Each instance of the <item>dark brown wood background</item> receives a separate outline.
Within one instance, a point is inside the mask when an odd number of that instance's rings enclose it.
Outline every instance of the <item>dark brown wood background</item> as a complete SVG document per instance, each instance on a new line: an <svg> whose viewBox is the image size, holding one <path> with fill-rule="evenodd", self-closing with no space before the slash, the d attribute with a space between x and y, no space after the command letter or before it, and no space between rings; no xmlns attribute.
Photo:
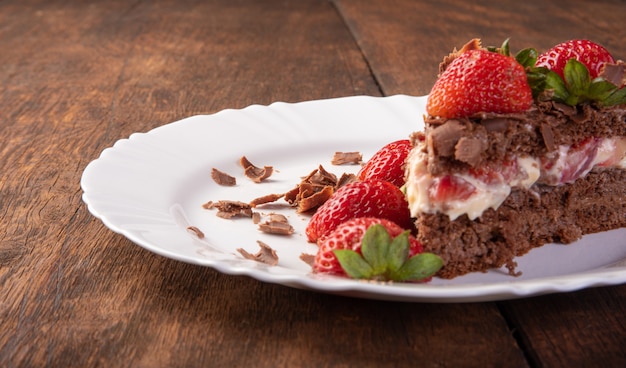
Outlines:
<svg viewBox="0 0 626 368"><path fill-rule="evenodd" d="M428 94L441 57L473 37L482 38L485 44L498 45L509 36L514 50L532 46L542 50L570 38L589 38L605 45L619 58L626 59L625 1L483 1L335 0L90 1L0 0L0 297L0 367L105 367L282 366L340 367L419 366L429 367L626 366L626 285L500 302L459 304L423 304L354 299L299 290L219 273L211 269L185 264L149 253L109 230L89 214L81 200L80 177L86 165L117 140L192 115L277 101L289 102L356 95Z"/></svg>

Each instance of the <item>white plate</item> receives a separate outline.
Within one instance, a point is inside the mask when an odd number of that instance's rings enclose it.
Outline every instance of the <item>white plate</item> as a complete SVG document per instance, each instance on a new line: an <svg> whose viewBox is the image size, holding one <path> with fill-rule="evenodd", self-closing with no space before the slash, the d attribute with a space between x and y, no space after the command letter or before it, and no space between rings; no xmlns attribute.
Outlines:
<svg viewBox="0 0 626 368"><path fill-rule="evenodd" d="M517 259L522 276L512 277L502 270L471 274L451 280L435 279L429 284L378 284L310 273L310 267L298 258L303 253L316 253L316 246L307 242L304 233L308 218L281 204L269 205L258 210L265 213L277 212L286 214L297 232L290 236L261 234L250 219L239 218L227 220L216 217L214 210L204 210L201 204L224 199L246 201L270 193L282 193L294 187L300 179L321 164L328 170L337 174L357 171L356 166L331 166L330 161L335 151L360 151L366 159L386 143L407 137L412 132L422 129L425 98L399 95L385 98L361 96L289 104L275 103L269 106L252 106L239 110L225 110L213 115L192 117L157 128L147 133L137 133L119 141L86 167L81 184L89 211L111 229L152 252L181 261L211 267L223 273L249 276L262 281L330 293L377 299L420 302L465 302L510 299L548 293L571 291L593 286L612 285L626 282L626 229L590 235L568 246L549 244ZM269 181L257 184L244 177L237 160L244 155L257 166L272 165L276 171ZM275 249L279 257L279 264L273 267L242 258L236 249L241 247L255 254L258 250L257 240L263 241ZM226 187L215 184L209 176L213 167L237 177L237 187ZM190 225L198 227L206 236L202 241L185 230Z"/></svg>

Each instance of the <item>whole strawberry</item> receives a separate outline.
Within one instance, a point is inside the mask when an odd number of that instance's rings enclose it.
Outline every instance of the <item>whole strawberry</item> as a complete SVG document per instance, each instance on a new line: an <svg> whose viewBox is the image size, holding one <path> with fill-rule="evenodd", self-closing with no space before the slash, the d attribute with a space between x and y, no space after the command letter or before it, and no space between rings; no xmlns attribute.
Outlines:
<svg viewBox="0 0 626 368"><path fill-rule="evenodd" d="M464 51L452 61L442 73L430 92L426 108L429 115L445 118L467 117L480 112L509 113L528 111L532 103L532 93L529 85L524 67L513 58L500 53L488 51L484 49Z"/></svg>
<svg viewBox="0 0 626 368"><path fill-rule="evenodd" d="M421 244L405 230L393 222L383 219L368 217L362 217L349 220L341 224L333 231L318 241L319 248L313 264L313 271L319 273L328 273L360 279L388 280L399 281L423 281L428 279L440 269L443 263L440 257L429 253L424 253Z"/></svg>
<svg viewBox="0 0 626 368"><path fill-rule="evenodd" d="M586 66L589 71L591 79L598 77L604 64L607 63L616 63L611 54L602 46L589 40L570 40L557 45L537 57L536 67L545 67L555 72L562 78L564 78L564 70L565 66L570 59L574 59Z"/></svg>
<svg viewBox="0 0 626 368"><path fill-rule="evenodd" d="M356 217L377 217L387 219L396 223L404 229L412 229L413 224L411 219L407 201L401 190L393 184L385 181L377 180L351 182L338 189L324 204L317 209L306 228L307 237L310 242L315 242L321 237L329 233L343 222Z"/></svg>
<svg viewBox="0 0 626 368"><path fill-rule="evenodd" d="M390 182L399 187L405 184L405 170L404 165L407 157L412 147L411 143L408 139L404 139L389 143L376 152L365 164L357 174L359 180L365 180L376 179Z"/></svg>

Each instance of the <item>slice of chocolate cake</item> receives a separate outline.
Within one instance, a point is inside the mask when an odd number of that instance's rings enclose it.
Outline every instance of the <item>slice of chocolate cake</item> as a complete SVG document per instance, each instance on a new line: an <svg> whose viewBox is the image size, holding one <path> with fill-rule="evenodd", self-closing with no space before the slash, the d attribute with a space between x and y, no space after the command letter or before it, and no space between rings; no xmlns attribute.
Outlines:
<svg viewBox="0 0 626 368"><path fill-rule="evenodd" d="M451 278L471 272L506 266L512 275L517 275L515 257L547 243L572 243L587 234L626 226L626 96L624 62L616 61L603 47L588 41L571 41L561 44L541 55L530 49L511 56L506 42L501 48L482 48L477 40L473 40L460 50L449 55L441 65L439 78L429 96L424 131L413 134L414 148L408 160L406 191L411 213L416 219L417 237L427 251L441 256L445 263L438 276Z"/></svg>

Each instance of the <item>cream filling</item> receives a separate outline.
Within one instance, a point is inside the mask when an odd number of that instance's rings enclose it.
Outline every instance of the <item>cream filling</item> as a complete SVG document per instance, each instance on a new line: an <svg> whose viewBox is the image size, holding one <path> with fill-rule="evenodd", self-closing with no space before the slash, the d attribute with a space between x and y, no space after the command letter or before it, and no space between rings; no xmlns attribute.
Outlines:
<svg viewBox="0 0 626 368"><path fill-rule="evenodd" d="M518 187L528 189L540 179L551 178L552 185L557 185L565 170L570 169L567 159L570 147L566 146L559 147L553 165L547 170L543 168L540 159L532 157L517 157L518 174L510 181L492 181L488 183L474 176L467 174L454 174L459 178L470 184L475 188L472 194L468 198L440 201L432 200L432 188L438 178L434 177L427 172L427 154L423 146L418 146L411 153L407 167L407 180L405 188L407 199L412 216L416 217L421 213L441 213L446 214L453 220L466 213L470 220L474 220L489 208L497 209L507 198L513 187ZM604 139L600 142L592 162L586 162L586 166L574 167L581 177L585 175L595 166L616 167L626 169L626 139L622 138L615 139ZM617 160L616 155L622 158Z"/></svg>

